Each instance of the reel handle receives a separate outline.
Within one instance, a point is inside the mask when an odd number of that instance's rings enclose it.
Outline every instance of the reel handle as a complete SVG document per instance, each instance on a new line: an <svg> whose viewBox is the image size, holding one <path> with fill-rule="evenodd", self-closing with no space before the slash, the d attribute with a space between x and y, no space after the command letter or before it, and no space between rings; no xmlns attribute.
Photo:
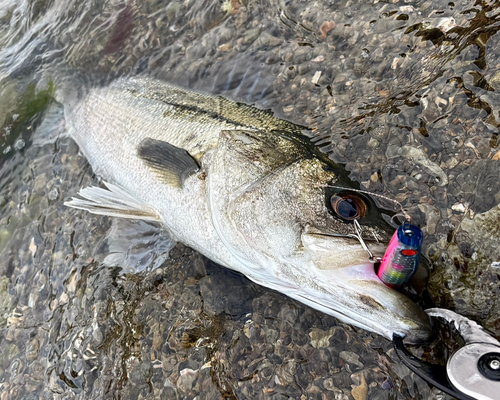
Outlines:
<svg viewBox="0 0 500 400"><path fill-rule="evenodd" d="M406 366L423 379L437 388L459 400L500 400L500 342L487 333L480 325L473 321L449 310L434 308L426 310L429 316L442 318L450 324L453 324L465 341L465 345L455 352L447 361L446 366L433 364L419 359L409 352L404 345L402 337L397 335L393 336L393 345L396 352Z"/></svg>

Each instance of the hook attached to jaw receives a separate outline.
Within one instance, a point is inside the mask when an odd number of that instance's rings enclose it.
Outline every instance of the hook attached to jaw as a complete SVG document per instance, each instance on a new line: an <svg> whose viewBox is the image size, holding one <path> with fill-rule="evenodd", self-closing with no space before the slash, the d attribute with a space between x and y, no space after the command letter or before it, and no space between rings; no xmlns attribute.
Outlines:
<svg viewBox="0 0 500 400"><path fill-rule="evenodd" d="M356 234L351 236L353 236L358 239L360 243L364 250L368 253L370 262L375 263L380 261L383 259L380 257L375 257L368 247L364 240L362 236L362 229L358 221L354 219L353 223L355 228Z"/></svg>

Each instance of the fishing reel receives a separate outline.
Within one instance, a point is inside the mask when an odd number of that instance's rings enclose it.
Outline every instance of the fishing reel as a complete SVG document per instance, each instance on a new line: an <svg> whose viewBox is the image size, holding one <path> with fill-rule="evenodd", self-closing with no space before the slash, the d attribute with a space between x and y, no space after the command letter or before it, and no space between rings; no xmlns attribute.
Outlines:
<svg viewBox="0 0 500 400"><path fill-rule="evenodd" d="M449 325L453 324L460 335L465 341L465 345L455 352L448 360L446 365L438 365L423 361L410 353L403 344L403 338L395 335L393 339L393 345L402 362L411 370L427 382L459 400L500 400L500 342L491 336L477 323L449 310L437 308L431 308L426 311L430 317L444 319Z"/></svg>
<svg viewBox="0 0 500 400"><path fill-rule="evenodd" d="M431 318L441 318L455 328L466 344L450 356L446 365L439 365L430 363L417 358L407 350L403 342L403 337L394 334L393 343L396 352L402 361L408 368L430 384L459 400L500 400L500 342L491 336L479 325L475 322L452 311L438 308L432 308L425 311ZM410 218L403 210L406 220L396 231L393 235L383 258L375 258L362 236L362 228L355 218L353 222L355 230L353 237L357 238L372 262L381 262L377 274L380 280L389 287L400 287L410 280L418 268L420 251L423 240L423 233L418 227L410 223Z"/></svg>

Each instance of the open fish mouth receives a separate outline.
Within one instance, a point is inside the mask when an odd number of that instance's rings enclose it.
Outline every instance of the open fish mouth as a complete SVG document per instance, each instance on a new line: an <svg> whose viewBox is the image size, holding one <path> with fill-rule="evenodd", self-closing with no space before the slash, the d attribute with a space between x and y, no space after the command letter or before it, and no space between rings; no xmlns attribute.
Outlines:
<svg viewBox="0 0 500 400"><path fill-rule="evenodd" d="M296 298L302 302L352 324L377 333L389 339L395 334L405 337L408 342L419 343L429 341L432 335L432 327L428 315L417 305L406 296L387 286L376 275L373 263L369 262L367 254L357 239L350 236L336 235L317 233L303 233L302 241L311 258L310 270L312 281L316 283L307 288L303 293L299 293ZM369 245L375 256L382 254L387 245L370 240Z"/></svg>

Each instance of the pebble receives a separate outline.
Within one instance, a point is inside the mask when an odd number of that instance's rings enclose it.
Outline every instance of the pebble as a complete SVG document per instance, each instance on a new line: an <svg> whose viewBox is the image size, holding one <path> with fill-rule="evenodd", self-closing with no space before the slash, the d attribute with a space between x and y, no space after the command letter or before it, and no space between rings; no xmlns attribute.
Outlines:
<svg viewBox="0 0 500 400"><path fill-rule="evenodd" d="M435 233L437 224L440 219L440 214L439 210L432 206L428 204L423 203L418 205L418 209L425 214L426 218L425 223L426 221L425 227L423 227L427 234L432 235Z"/></svg>
<svg viewBox="0 0 500 400"><path fill-rule="evenodd" d="M39 342L37 338L34 338L29 341L26 351L26 359L29 361L33 361L38 358L39 350Z"/></svg>
<svg viewBox="0 0 500 400"><path fill-rule="evenodd" d="M49 200L53 201L57 200L59 196L59 192L57 188L54 188L49 191L48 196Z"/></svg>
<svg viewBox="0 0 500 400"><path fill-rule="evenodd" d="M397 153L419 166L427 173L433 176L436 180L436 184L439 186L443 186L448 184L448 179L446 175L440 167L435 163L429 160L428 156L426 154L422 149L409 146L403 146Z"/></svg>
<svg viewBox="0 0 500 400"><path fill-rule="evenodd" d="M466 209L465 205L461 203L455 203L455 204L451 206L451 209L457 212L464 213L465 213Z"/></svg>
<svg viewBox="0 0 500 400"><path fill-rule="evenodd" d="M259 36L258 40L259 44L263 45L264 46L269 46L273 47L278 46L282 43L282 39L276 38L278 37L273 36L266 32L264 32Z"/></svg>
<svg viewBox="0 0 500 400"><path fill-rule="evenodd" d="M328 33L335 28L336 25L334 21L330 20L323 22L320 27L320 33L319 37L323 39L326 39Z"/></svg>
<svg viewBox="0 0 500 400"><path fill-rule="evenodd" d="M379 141L374 138L371 138L367 143L367 145L371 148L375 149L375 148L379 147L380 143Z"/></svg>
<svg viewBox="0 0 500 400"><path fill-rule="evenodd" d="M393 388L393 384L392 380L390 376L387 376L387 377L381 385L382 389L387 390Z"/></svg>
<svg viewBox="0 0 500 400"><path fill-rule="evenodd" d="M365 366L359 360L359 355L353 352L349 351L342 351L338 354L343 360L350 364L352 364L360 368L362 368Z"/></svg>
<svg viewBox="0 0 500 400"><path fill-rule="evenodd" d="M24 148L25 146L25 141L22 139L18 139L15 143L14 147L18 150L20 150Z"/></svg>
<svg viewBox="0 0 500 400"><path fill-rule="evenodd" d="M314 84L317 84L318 83L322 73L322 71L316 71L312 79L311 78L311 82Z"/></svg>
<svg viewBox="0 0 500 400"><path fill-rule="evenodd" d="M36 253L37 247L34 240L34 236L30 242L29 249L33 257L34 257Z"/></svg>
<svg viewBox="0 0 500 400"><path fill-rule="evenodd" d="M320 63L318 62L323 62L325 59L326 58L322 55L320 55L311 60L313 62Z"/></svg>
<svg viewBox="0 0 500 400"><path fill-rule="evenodd" d="M311 339L311 345L315 348L319 348L328 347L330 343L330 339L332 336L335 330L335 328L331 328L330 330L322 330L318 328L313 328L309 333L309 335Z"/></svg>
<svg viewBox="0 0 500 400"><path fill-rule="evenodd" d="M452 17L445 17L447 18L442 18L438 20L438 22L436 26L437 28L444 32L447 32L456 26L456 23L454 18Z"/></svg>
<svg viewBox="0 0 500 400"><path fill-rule="evenodd" d="M351 392L352 395L355 400L365 400L367 399L368 391L368 386L363 372L361 372L360 377L361 381L360 385L352 389Z"/></svg>
<svg viewBox="0 0 500 400"><path fill-rule="evenodd" d="M179 379L178 379L176 384L178 388L182 391L187 392L187 391L192 389L194 382L198 376L199 374L199 370L195 370L188 368L184 368L186 369L181 370Z"/></svg>

